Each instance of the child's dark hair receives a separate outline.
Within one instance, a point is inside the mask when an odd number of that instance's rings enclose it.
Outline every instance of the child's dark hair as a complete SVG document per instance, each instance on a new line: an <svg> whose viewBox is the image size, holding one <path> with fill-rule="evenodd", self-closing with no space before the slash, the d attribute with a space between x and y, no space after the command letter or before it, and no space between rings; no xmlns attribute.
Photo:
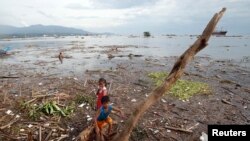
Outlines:
<svg viewBox="0 0 250 141"><path fill-rule="evenodd" d="M100 78L98 82L104 82L105 88L107 86L107 82L106 79L102 78Z"/></svg>
<svg viewBox="0 0 250 141"><path fill-rule="evenodd" d="M106 103L110 101L109 96L103 96L101 100L102 105L103 104Z"/></svg>

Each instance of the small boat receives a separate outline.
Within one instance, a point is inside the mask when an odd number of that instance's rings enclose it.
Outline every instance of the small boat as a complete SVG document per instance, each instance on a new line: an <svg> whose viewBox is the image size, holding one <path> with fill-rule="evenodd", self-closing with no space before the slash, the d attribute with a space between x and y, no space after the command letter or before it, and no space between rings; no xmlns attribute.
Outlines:
<svg viewBox="0 0 250 141"><path fill-rule="evenodd" d="M225 36L227 32L228 31L224 30L220 29L222 30L215 30L212 34L212 35L219 36Z"/></svg>

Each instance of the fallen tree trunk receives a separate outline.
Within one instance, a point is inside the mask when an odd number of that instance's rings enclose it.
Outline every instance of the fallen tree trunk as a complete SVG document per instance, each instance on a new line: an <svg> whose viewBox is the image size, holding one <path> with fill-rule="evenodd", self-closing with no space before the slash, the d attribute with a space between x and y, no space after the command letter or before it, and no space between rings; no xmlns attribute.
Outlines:
<svg viewBox="0 0 250 141"><path fill-rule="evenodd" d="M128 141L129 139L130 134L140 118L149 107L154 104L170 89L181 76L184 72L184 70L188 62L192 60L195 54L196 54L201 50L207 46L207 43L213 32L218 22L221 18L226 10L226 8L224 8L218 13L216 13L210 21L200 37L195 41L193 45L184 52L179 58L173 67L170 73L165 79L165 80L162 85L158 87L151 92L150 96L137 106L134 111L130 117L127 121L125 127L120 134L119 134L112 140L115 141Z"/></svg>

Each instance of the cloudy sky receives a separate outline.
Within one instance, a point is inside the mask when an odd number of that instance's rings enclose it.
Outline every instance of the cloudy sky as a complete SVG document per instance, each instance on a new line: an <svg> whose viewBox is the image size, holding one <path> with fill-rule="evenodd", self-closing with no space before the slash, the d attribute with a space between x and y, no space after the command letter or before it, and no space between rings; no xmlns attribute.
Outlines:
<svg viewBox="0 0 250 141"><path fill-rule="evenodd" d="M139 34L145 31L149 31L154 34L168 34L172 33L181 34L197 34L201 33L203 29L214 13L219 11L222 7L226 7L227 11L218 26L228 30L228 34L250 34L250 0L0 0L0 25L27 26L36 24L51 25L60 25L70 27L75 27L94 32L110 32L122 34Z"/></svg>

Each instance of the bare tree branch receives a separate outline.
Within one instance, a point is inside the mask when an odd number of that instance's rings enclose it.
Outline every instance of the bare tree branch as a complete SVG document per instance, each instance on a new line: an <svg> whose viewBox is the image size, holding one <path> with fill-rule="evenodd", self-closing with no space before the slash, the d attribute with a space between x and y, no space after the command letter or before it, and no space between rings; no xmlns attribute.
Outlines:
<svg viewBox="0 0 250 141"><path fill-rule="evenodd" d="M207 46L207 43L213 32L218 22L221 18L226 10L226 8L224 8L218 13L216 13L210 21L200 37L194 42L194 44L181 55L173 67L169 75L165 79L165 80L162 85L153 90L148 98L146 99L137 106L134 111L130 117L127 121L125 127L121 133L116 136L113 140L114 141L128 141L129 139L130 134L140 118L144 113L151 105L155 103L169 90L182 75L187 64L187 63L193 59L194 55Z"/></svg>

